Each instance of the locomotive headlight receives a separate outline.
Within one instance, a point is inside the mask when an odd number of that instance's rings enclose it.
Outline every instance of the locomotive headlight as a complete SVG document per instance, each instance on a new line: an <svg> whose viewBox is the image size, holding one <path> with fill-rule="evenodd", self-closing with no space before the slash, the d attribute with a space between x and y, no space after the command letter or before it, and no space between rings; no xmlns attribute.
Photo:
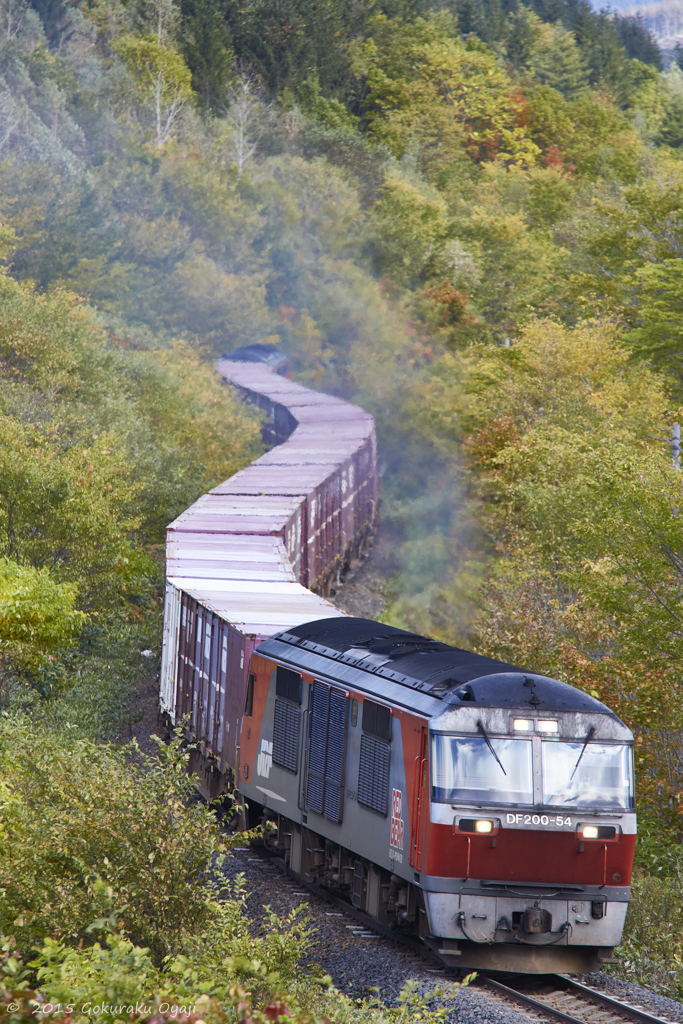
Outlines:
<svg viewBox="0 0 683 1024"><path fill-rule="evenodd" d="M546 733L558 733L558 722L555 720L538 720L538 728L539 732Z"/></svg>
<svg viewBox="0 0 683 1024"><path fill-rule="evenodd" d="M533 731L533 720L521 719L513 719L513 729L516 731Z"/></svg>
<svg viewBox="0 0 683 1024"><path fill-rule="evenodd" d="M583 824L578 827L579 838L584 840L617 841L617 828L614 826L587 824Z"/></svg>
<svg viewBox="0 0 683 1024"><path fill-rule="evenodd" d="M482 834L487 834L493 832L493 822L489 820L485 819L475 820L475 832Z"/></svg>

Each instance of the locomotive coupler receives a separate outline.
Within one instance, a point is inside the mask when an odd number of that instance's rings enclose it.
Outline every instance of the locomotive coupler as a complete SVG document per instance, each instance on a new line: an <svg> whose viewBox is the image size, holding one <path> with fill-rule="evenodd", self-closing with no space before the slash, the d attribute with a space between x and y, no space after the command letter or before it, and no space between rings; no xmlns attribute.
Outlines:
<svg viewBox="0 0 683 1024"><path fill-rule="evenodd" d="M548 910L534 906L533 908L529 908L521 915L521 923L523 931L529 934L543 934L552 931L552 916Z"/></svg>

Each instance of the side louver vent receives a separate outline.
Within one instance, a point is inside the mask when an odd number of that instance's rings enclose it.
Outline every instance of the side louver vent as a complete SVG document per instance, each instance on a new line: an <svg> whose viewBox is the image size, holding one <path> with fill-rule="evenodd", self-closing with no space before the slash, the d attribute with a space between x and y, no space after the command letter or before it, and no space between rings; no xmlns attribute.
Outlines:
<svg viewBox="0 0 683 1024"><path fill-rule="evenodd" d="M358 792L358 802L380 814L386 817L388 808L388 798L390 751L389 744L373 736L364 733L361 738Z"/></svg>
<svg viewBox="0 0 683 1024"><path fill-rule="evenodd" d="M298 767L299 732L300 722L300 707L276 698L274 712L273 747L273 762L291 772L296 774Z"/></svg>
<svg viewBox="0 0 683 1024"><path fill-rule="evenodd" d="M307 802L309 809L325 816L336 823L342 820L348 701L344 691L315 681L312 690L310 713L310 736L307 790Z"/></svg>

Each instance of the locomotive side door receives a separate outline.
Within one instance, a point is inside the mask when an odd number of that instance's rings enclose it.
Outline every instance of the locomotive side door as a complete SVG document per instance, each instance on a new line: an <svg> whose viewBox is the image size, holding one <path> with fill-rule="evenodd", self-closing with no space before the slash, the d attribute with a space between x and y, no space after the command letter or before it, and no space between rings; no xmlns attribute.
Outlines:
<svg viewBox="0 0 683 1024"><path fill-rule="evenodd" d="M309 692L308 751L305 803L307 809L322 815L332 821L341 823L343 814L349 701L345 690L315 680Z"/></svg>
<svg viewBox="0 0 683 1024"><path fill-rule="evenodd" d="M429 818L428 761L428 729L422 726L419 745L419 752L414 761L413 788L413 801L411 811L410 846L409 863L416 871L420 871L425 832Z"/></svg>

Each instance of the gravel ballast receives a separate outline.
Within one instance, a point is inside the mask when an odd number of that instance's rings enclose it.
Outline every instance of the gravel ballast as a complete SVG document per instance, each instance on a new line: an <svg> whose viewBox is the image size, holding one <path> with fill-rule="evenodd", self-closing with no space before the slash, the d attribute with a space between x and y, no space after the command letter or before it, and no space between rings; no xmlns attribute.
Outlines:
<svg viewBox="0 0 683 1024"><path fill-rule="evenodd" d="M600 972L593 974L588 974L576 977L579 981L617 999L642 1007L645 1011L669 1020L683 1023L683 1004L666 996L655 993L637 984L624 980L612 977Z"/></svg>

